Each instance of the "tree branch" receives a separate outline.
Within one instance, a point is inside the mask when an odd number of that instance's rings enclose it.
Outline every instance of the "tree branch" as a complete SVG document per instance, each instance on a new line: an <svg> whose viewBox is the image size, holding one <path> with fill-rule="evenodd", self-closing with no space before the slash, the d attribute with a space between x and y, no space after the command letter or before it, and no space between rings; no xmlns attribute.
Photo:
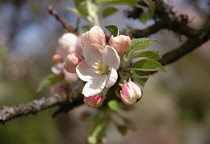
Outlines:
<svg viewBox="0 0 210 144"><path fill-rule="evenodd" d="M79 105L83 104L83 100L82 102L83 96L81 95L76 96L78 97L71 97L71 100L68 99L67 95L63 94L65 95L58 95L52 96L47 98L43 97L36 100L34 100L30 102L13 106L9 107L7 106L3 106L0 110L0 123L4 123L12 119L23 116L26 116L30 114L35 114L41 111L55 106L64 105L68 105L68 111Z"/></svg>
<svg viewBox="0 0 210 144"><path fill-rule="evenodd" d="M204 31L199 30L195 30L184 24L176 19L172 19L165 13L161 13L161 8L159 14L162 19L158 20L155 24L143 30L132 30L131 33L133 37L146 37L152 34L157 32L162 29L166 29L171 30L179 34L185 35L188 39L182 46L163 55L163 57L159 61L162 65L166 65L172 63L197 48L210 39L210 23L206 24L203 29ZM77 93L76 96L70 94L70 97L66 95L58 95L45 98L44 97L27 103L9 107L4 105L0 110L0 123L4 123L8 121L17 117L25 116L30 114L34 114L40 111L56 106L60 106L60 108L55 112L53 116L61 112L67 112L75 107L79 106L79 105L83 104L83 95ZM67 31L75 33L77 32L68 24L67 24L65 20L58 15L56 11L51 7L49 7L49 11L63 26ZM150 72L147 74L151 74L155 72ZM182 19L185 20L185 18Z"/></svg>
<svg viewBox="0 0 210 144"><path fill-rule="evenodd" d="M64 29L65 29L69 32L76 34L77 34L77 32L71 25L67 23L65 19L64 19L60 16L58 14L55 9L51 6L49 6L48 9L49 13L55 17L62 25Z"/></svg>

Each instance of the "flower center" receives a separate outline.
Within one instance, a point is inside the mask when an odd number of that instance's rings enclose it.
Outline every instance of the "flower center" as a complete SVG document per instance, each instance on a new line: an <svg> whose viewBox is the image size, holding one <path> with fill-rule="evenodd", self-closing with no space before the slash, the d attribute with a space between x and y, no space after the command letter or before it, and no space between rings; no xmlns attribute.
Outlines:
<svg viewBox="0 0 210 144"><path fill-rule="evenodd" d="M108 74L109 73L108 66L106 66L102 61L98 61L100 62L95 63L94 67L95 69L95 73L100 74Z"/></svg>

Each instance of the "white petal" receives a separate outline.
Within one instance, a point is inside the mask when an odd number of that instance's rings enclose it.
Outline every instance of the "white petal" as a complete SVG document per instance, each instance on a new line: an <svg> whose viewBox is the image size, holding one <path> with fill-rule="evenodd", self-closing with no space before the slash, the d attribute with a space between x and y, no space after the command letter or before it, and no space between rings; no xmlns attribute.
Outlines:
<svg viewBox="0 0 210 144"><path fill-rule="evenodd" d="M102 53L102 57L103 63L109 67L111 67L117 70L119 68L120 62L120 58L118 54L115 49L107 45L101 53Z"/></svg>
<svg viewBox="0 0 210 144"><path fill-rule="evenodd" d="M88 65L85 61L85 60L81 62L80 62L78 66L76 68L76 72L79 78L84 81L88 81L92 79L93 77L97 77L99 75L95 73L95 68L92 67Z"/></svg>
<svg viewBox="0 0 210 144"><path fill-rule="evenodd" d="M93 96L100 93L103 89L104 89L106 80L106 76L97 76L99 77L95 77L91 80L86 83L83 89L82 94L84 94L85 97Z"/></svg>
<svg viewBox="0 0 210 144"><path fill-rule="evenodd" d="M113 68L109 70L111 71L110 72L107 76L106 84L106 88L109 88L115 84L118 78L118 76L117 71Z"/></svg>
<svg viewBox="0 0 210 144"><path fill-rule="evenodd" d="M99 50L99 49L103 49L103 47L99 45L87 45L83 50L83 54L87 64L91 66L93 66L95 63L100 61L101 60L102 60L100 51Z"/></svg>

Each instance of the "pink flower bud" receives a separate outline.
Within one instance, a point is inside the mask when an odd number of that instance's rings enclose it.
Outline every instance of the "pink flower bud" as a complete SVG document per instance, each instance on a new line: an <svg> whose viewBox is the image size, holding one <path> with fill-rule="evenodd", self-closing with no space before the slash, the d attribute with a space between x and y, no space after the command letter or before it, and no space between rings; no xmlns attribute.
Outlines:
<svg viewBox="0 0 210 144"><path fill-rule="evenodd" d="M53 57L53 63L56 64L62 62L63 59L61 55L57 54L56 53Z"/></svg>
<svg viewBox="0 0 210 144"><path fill-rule="evenodd" d="M58 44L58 48L56 52L58 54L64 57L66 57L68 54L73 53L82 53L79 51L82 51L79 45L79 37L76 35L72 33L66 33L62 35L59 39Z"/></svg>
<svg viewBox="0 0 210 144"><path fill-rule="evenodd" d="M78 64L82 61L82 59L78 57L74 52L73 54L69 54L66 58L64 64L64 69L69 72L71 73L75 73L76 72L76 68Z"/></svg>
<svg viewBox="0 0 210 144"><path fill-rule="evenodd" d="M104 96L96 95L95 96L85 97L84 98L84 103L85 103L90 107L94 108L98 108L103 102L105 97Z"/></svg>
<svg viewBox="0 0 210 144"><path fill-rule="evenodd" d="M135 83L130 80L129 82L122 85L122 90L120 92L120 96L124 104L125 103L126 105L130 105L136 102L137 100L137 99L141 98L142 93L140 87Z"/></svg>
<svg viewBox="0 0 210 144"><path fill-rule="evenodd" d="M124 53L128 50L129 46L130 48L131 40L129 36L121 35L115 37L113 36L110 37L110 41L109 42L111 47L115 48L115 50L119 53Z"/></svg>
<svg viewBox="0 0 210 144"><path fill-rule="evenodd" d="M95 26L91 28L90 31L87 32L82 34L81 37L81 42L84 47L88 45L95 44L103 46L107 45L106 44L106 40L104 31L99 27L97 26Z"/></svg>

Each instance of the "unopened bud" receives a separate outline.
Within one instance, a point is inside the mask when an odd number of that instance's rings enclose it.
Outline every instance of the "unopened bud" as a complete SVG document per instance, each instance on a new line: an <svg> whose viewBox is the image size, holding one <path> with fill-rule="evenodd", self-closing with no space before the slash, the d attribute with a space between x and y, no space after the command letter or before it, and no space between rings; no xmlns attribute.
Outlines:
<svg viewBox="0 0 210 144"><path fill-rule="evenodd" d="M127 51L131 44L131 40L129 36L121 35L115 37L113 36L110 37L110 41L109 42L111 47L112 47L119 53L125 53Z"/></svg>
<svg viewBox="0 0 210 144"><path fill-rule="evenodd" d="M135 83L130 80L129 81L129 82L122 85L122 90L120 92L120 96L124 104L125 103L127 105L129 105L134 104L137 100L141 98L142 94L140 87Z"/></svg>
<svg viewBox="0 0 210 144"><path fill-rule="evenodd" d="M53 63L56 64L62 62L63 59L61 55L57 54L56 53L53 57Z"/></svg>
<svg viewBox="0 0 210 144"><path fill-rule="evenodd" d="M81 35L81 42L84 47L88 45L95 44L103 46L105 46L106 42L105 34L103 30L99 27L97 26L95 26L91 28L90 31L87 32Z"/></svg>
<svg viewBox="0 0 210 144"><path fill-rule="evenodd" d="M69 54L66 58L64 64L64 69L69 72L71 73L75 73L76 72L76 68L78 64L82 61L82 59L78 57L74 52L73 54Z"/></svg>
<svg viewBox="0 0 210 144"><path fill-rule="evenodd" d="M98 108L103 102L105 97L104 96L96 95L95 96L85 97L84 98L84 103L85 103L90 107L94 108Z"/></svg>

